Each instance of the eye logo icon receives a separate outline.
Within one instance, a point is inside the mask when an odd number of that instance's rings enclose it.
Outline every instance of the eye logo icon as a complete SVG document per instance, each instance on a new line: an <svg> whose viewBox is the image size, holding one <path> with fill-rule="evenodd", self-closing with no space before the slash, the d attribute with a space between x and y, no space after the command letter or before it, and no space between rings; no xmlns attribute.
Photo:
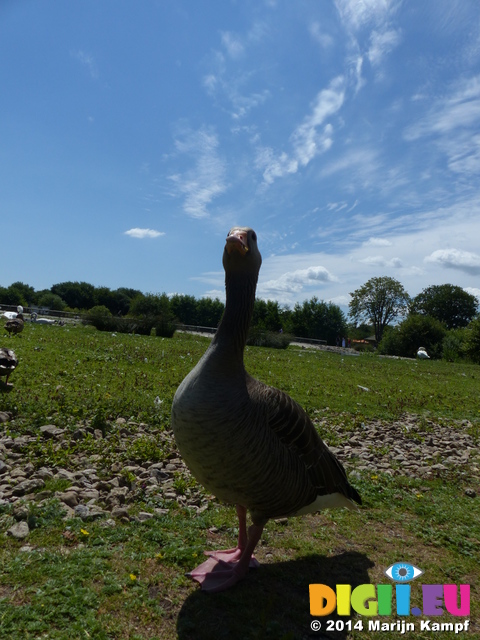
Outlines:
<svg viewBox="0 0 480 640"><path fill-rule="evenodd" d="M416 578L424 573L422 570L415 566L408 563L399 562L392 565L385 570L385 576L386 574L390 579L400 583L405 583L410 581Z"/></svg>

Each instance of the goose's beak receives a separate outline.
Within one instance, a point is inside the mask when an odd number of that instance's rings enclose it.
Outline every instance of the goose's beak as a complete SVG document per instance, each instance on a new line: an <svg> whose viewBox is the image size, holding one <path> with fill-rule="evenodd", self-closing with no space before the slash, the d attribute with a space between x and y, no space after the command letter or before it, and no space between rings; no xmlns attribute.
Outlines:
<svg viewBox="0 0 480 640"><path fill-rule="evenodd" d="M234 251L238 251L243 257L249 250L249 249L246 243L246 234L239 232L234 232L226 238L226 250L229 255Z"/></svg>

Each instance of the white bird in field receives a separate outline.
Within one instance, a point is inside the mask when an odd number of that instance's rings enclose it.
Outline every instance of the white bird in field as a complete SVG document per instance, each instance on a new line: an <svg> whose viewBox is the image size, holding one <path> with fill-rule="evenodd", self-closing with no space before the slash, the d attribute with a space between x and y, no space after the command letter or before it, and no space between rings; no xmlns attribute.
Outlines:
<svg viewBox="0 0 480 640"><path fill-rule="evenodd" d="M420 359L430 359L430 358L425 348L424 347L420 347L417 352L417 357Z"/></svg>

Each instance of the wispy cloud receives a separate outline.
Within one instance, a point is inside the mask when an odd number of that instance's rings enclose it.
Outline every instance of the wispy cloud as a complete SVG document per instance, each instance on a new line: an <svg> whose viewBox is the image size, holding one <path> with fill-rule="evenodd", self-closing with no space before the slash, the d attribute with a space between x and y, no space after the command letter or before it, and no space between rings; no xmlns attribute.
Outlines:
<svg viewBox="0 0 480 640"><path fill-rule="evenodd" d="M408 140L415 140L425 136L434 135L445 135L450 134L455 130L468 128L480 121L480 75L462 81L455 86L449 95L441 98L436 101L426 117L406 129L403 136Z"/></svg>
<svg viewBox="0 0 480 640"><path fill-rule="evenodd" d="M194 164L193 168L183 173L169 175L170 179L175 186L177 194L184 196L183 210L190 216L194 218L204 218L209 216L208 207L212 201L226 190L224 161L220 158L218 152L219 142L216 133L211 129L204 127L197 131L190 131L178 138L175 143L178 153L192 157Z"/></svg>
<svg viewBox="0 0 480 640"><path fill-rule="evenodd" d="M435 251L430 255L425 258L425 262L437 264L447 268L457 269L472 275L480 275L480 255L471 252L459 250L453 248L449 249L442 249Z"/></svg>
<svg viewBox="0 0 480 640"><path fill-rule="evenodd" d="M335 0L335 4L342 23L351 39L350 46L357 53L354 57L355 64L356 88L356 93L366 84L362 74L364 56L368 59L372 67L376 69L377 77L382 77L380 68L384 58L401 42L401 32L392 25L393 17L401 4L401 0ZM367 50L360 46L358 37L370 31L369 45Z"/></svg>
<svg viewBox="0 0 480 640"><path fill-rule="evenodd" d="M303 122L296 127L290 137L292 148L290 155L284 152L277 154L269 147L258 147L257 152L256 166L262 170L264 181L268 184L273 183L275 179L298 171L299 167L307 165L318 155L328 150L333 145L333 127L330 123L324 124L327 119L337 113L343 105L345 94L345 85L343 76L339 76L332 81L328 88L322 90L317 94L309 114L304 118Z"/></svg>
<svg viewBox="0 0 480 640"><path fill-rule="evenodd" d="M388 21L393 13L395 12L401 3L399 0L335 0L335 4L342 20L350 30L356 31L365 26L382 24Z"/></svg>
<svg viewBox="0 0 480 640"><path fill-rule="evenodd" d="M245 48L240 38L228 30L227 32L221 32L221 39L222 43L226 50L229 56L234 59L238 59L240 57L244 54Z"/></svg>
<svg viewBox="0 0 480 640"><path fill-rule="evenodd" d="M315 20L309 27L309 31L312 37L322 48L327 49L333 46L335 41L332 35L328 34L326 31L322 30L320 23Z"/></svg>
<svg viewBox="0 0 480 640"><path fill-rule="evenodd" d="M72 57L76 59L88 72L92 79L97 79L99 74L96 62L92 55L82 50L72 51L71 52Z"/></svg>
<svg viewBox="0 0 480 640"><path fill-rule="evenodd" d="M155 230L147 228L133 228L124 232L124 234L134 238L144 239L145 238L154 238L159 237L165 235L165 232L162 232Z"/></svg>
<svg viewBox="0 0 480 640"><path fill-rule="evenodd" d="M385 56L393 50L399 43L401 39L400 31L393 29L388 29L384 31L373 31L370 38L370 46L368 52L368 58L372 66L376 67L379 66Z"/></svg>
<svg viewBox="0 0 480 640"><path fill-rule="evenodd" d="M203 76L202 83L208 94L220 104L226 99L231 116L237 120L246 117L251 110L262 104L270 97L269 89L253 90L248 89L257 73L259 60L257 55L255 59L255 71L245 71L245 66L252 57L252 50L263 43L269 32L268 26L262 22L254 22L250 29L244 34L235 33L231 31L224 31L220 33L221 47L212 51L206 61L208 72Z"/></svg>
<svg viewBox="0 0 480 640"><path fill-rule="evenodd" d="M431 138L436 146L447 158L448 167L452 172L469 177L477 177L480 171L480 136L477 132L480 121L480 76L476 76L461 81L451 88L447 95L436 100L431 108L425 116L404 131L404 139L409 142L414 142L423 138Z"/></svg>
<svg viewBox="0 0 480 640"><path fill-rule="evenodd" d="M396 257L389 259L382 256L368 256L359 260L359 261L363 263L371 266L375 266L393 268L399 268L403 266L403 264L400 258Z"/></svg>

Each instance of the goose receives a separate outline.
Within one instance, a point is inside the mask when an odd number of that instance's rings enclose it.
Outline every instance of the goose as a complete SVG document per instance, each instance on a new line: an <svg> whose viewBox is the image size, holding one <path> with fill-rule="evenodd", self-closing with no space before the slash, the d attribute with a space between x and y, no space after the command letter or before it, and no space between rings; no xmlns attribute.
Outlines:
<svg viewBox="0 0 480 640"><path fill-rule="evenodd" d="M430 359L430 357L424 347L420 347L417 352L417 357L420 359Z"/></svg>
<svg viewBox="0 0 480 640"><path fill-rule="evenodd" d="M215 336L204 355L178 387L172 405L172 428L181 455L192 473L204 487L222 501L235 505L239 524L237 548L222 551L204 552L208 559L188 574L207 592L221 591L229 588L245 577L249 568L259 566L253 554L268 519L311 513L325 508L338 507L358 508L354 503L362 504L358 492L349 484L344 468L320 438L306 412L288 395L253 378L245 371L243 355L254 305L257 281L262 259L258 249L256 233L249 227L234 227L228 234L223 255L223 265L225 270L226 306ZM253 524L247 529L247 509Z"/></svg>
<svg viewBox="0 0 480 640"><path fill-rule="evenodd" d="M15 369L18 363L18 360L13 350L1 347L0 350L0 377L6 376L5 385L11 387L12 385L8 383L8 379L11 374Z"/></svg>
<svg viewBox="0 0 480 640"><path fill-rule="evenodd" d="M9 332L10 336L13 332L14 335L22 332L24 327L23 314L20 313L14 318L7 320L5 324L5 329Z"/></svg>

